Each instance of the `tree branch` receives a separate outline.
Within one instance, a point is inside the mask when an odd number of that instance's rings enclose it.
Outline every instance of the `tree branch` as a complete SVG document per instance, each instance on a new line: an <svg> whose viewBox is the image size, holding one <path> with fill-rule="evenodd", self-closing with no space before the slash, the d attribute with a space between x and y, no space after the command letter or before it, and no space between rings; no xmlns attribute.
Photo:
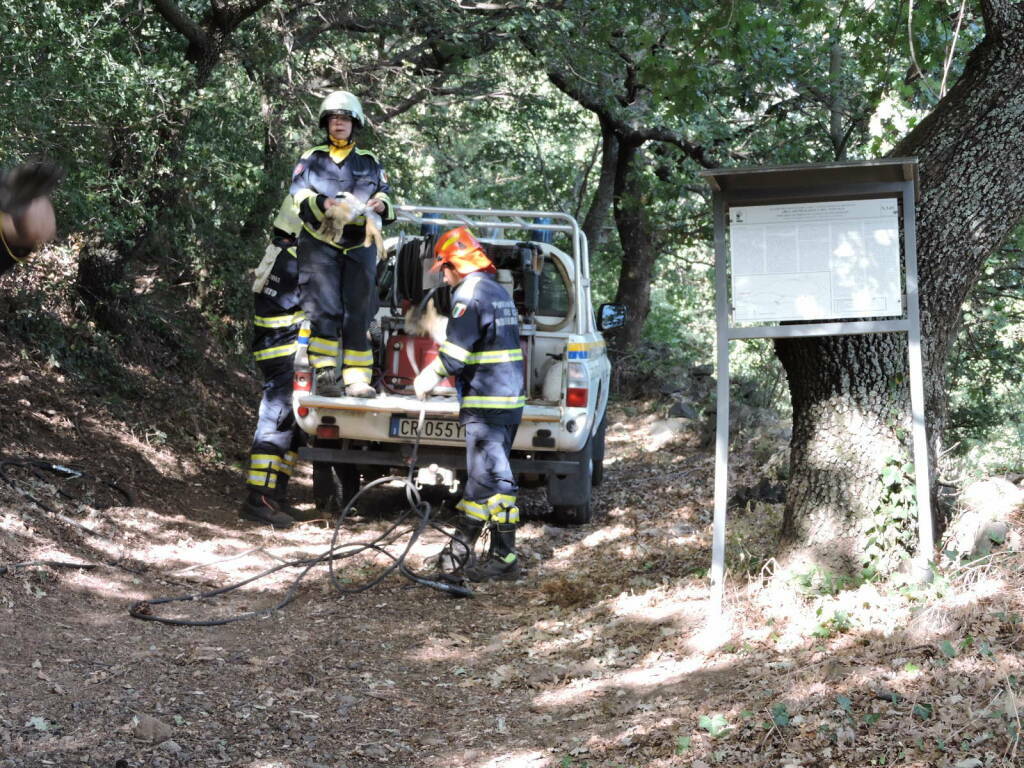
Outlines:
<svg viewBox="0 0 1024 768"><path fill-rule="evenodd" d="M207 50L212 47L212 42L206 30L183 12L173 0L151 0L158 13L195 48L202 50Z"/></svg>
<svg viewBox="0 0 1024 768"><path fill-rule="evenodd" d="M211 0L211 18L217 22L217 26L222 32L229 33L233 31L246 20L271 2L271 0L249 0L234 6L225 6L218 0Z"/></svg>
<svg viewBox="0 0 1024 768"><path fill-rule="evenodd" d="M647 141L658 141L671 144L682 150L686 155L705 168L714 168L721 165L709 157L704 146L694 143L680 133L662 125L640 126L592 95L579 88L559 71L549 67L548 72L549 80L561 91L585 108L594 113L611 127L622 142L642 144Z"/></svg>

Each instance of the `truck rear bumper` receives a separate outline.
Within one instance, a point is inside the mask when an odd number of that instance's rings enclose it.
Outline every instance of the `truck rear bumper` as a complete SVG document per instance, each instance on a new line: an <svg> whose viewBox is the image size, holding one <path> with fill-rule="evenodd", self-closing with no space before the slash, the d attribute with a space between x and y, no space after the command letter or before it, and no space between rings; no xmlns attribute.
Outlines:
<svg viewBox="0 0 1024 768"><path fill-rule="evenodd" d="M300 457L311 462L338 463L379 466L397 466L408 465L412 458L413 446L406 444L395 444L395 450L304 447L299 449ZM513 473L569 475L578 473L580 468L579 461L562 460L554 457L549 459L535 456L530 458L517 457L514 452L510 461ZM418 466L440 465L454 469L467 469L464 447L444 447L421 445L417 453L416 462Z"/></svg>
<svg viewBox="0 0 1024 768"><path fill-rule="evenodd" d="M295 401L297 423L307 434L316 435L321 425L336 427L338 438L359 441L360 445L389 446L380 450L392 456L390 445L412 446L410 436L398 437L392 434L391 423L392 416L414 417L422 413L427 419L456 420L459 413L459 404L454 397L437 397L421 401L412 396L386 395L368 399L349 397L329 398L302 394ZM538 455L557 451L568 452L579 450L593 428L586 408L570 408L557 405L528 402L523 410L521 423L512 450ZM421 453L428 449L444 452L450 447L428 436L420 444ZM465 450L461 444L454 444L455 455Z"/></svg>

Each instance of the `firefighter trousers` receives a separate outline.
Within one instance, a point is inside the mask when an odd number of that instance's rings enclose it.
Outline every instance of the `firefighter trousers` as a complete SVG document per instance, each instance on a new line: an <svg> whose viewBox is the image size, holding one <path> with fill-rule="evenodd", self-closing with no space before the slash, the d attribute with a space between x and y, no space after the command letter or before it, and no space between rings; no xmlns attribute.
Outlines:
<svg viewBox="0 0 1024 768"><path fill-rule="evenodd" d="M465 485L463 497L455 507L474 520L499 524L516 524L519 520L519 511L516 502L518 487L510 465L511 448L519 424L492 424L481 421L470 421L465 424L466 430L466 450L468 477Z"/></svg>
<svg viewBox="0 0 1024 768"><path fill-rule="evenodd" d="M247 486L251 489L279 499L284 498L288 481L293 473L297 457L297 451L303 441L303 434L296 423L292 409L292 367L290 363L285 367L279 366L273 374L265 376L257 424L250 452Z"/></svg>
<svg viewBox="0 0 1024 768"><path fill-rule="evenodd" d="M299 295L301 306L310 324L308 352L310 364L315 368L334 367L340 359L343 381L346 385L361 382L371 384L373 357L367 333L376 308L376 248L360 246L344 251L302 232L298 245Z"/></svg>

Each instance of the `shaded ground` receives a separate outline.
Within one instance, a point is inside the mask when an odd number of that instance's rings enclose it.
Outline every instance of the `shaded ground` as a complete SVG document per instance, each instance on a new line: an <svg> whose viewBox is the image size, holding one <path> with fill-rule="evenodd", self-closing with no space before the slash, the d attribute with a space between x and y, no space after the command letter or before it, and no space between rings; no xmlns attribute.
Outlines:
<svg viewBox="0 0 1024 768"><path fill-rule="evenodd" d="M193 381L135 371L146 397L111 405L111 398L79 390L44 361L26 360L5 340L0 354L0 435L6 456L41 457L81 467L92 475L134 489L134 503L101 509L54 495L50 477L7 466L12 483L0 483L0 566L47 560L98 565L90 570L40 565L14 568L0 576L0 768L56 766L308 768L316 767L619 768L643 766L1005 766L1021 764L1023 565L1017 528L990 560L945 571L928 591L861 584L839 591L819 574L807 574L800 589L759 569L772 549L780 507L756 502L734 511L730 526L729 628L722 638L705 630L713 459L692 430L651 452L651 426L665 406L640 403L618 404L609 421L605 483L596 495L596 523L572 530L544 524L542 496L527 493L521 543L529 568L521 583L487 587L471 600L453 599L393 575L369 592L340 596L320 566L302 580L294 603L268 617L217 627L172 627L131 619L127 608L136 600L208 590L249 577L288 559L320 555L330 543L331 530L316 521L282 533L238 523L240 472L230 467L245 447L256 397L252 381L206 360ZM284 597L298 570L285 568L217 601L155 607L161 614L193 617L225 616L272 605ZM366 540L389 528L403 502L401 489L384 489L341 532L345 541ZM735 486L754 483L765 458L763 440L740 440ZM361 556L338 565L342 582L354 586L377 574L385 561ZM418 566L442 546L440 534L429 533L416 546L409 561ZM310 506L309 478L301 478L295 499Z"/></svg>

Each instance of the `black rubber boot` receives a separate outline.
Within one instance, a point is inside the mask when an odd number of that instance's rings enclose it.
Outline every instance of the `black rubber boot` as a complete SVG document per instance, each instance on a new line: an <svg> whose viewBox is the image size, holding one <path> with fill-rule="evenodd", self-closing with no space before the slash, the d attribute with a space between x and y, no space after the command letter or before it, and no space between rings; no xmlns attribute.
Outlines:
<svg viewBox="0 0 1024 768"><path fill-rule="evenodd" d="M513 581L521 577L522 569L515 548L516 524L499 524L491 529L492 545L486 558L479 562L465 567L463 571L467 579L473 582L496 581Z"/></svg>
<svg viewBox="0 0 1024 768"><path fill-rule="evenodd" d="M314 394L318 396L329 397L339 397L342 393L341 385L337 377L337 373L334 367L316 368Z"/></svg>
<svg viewBox="0 0 1024 768"><path fill-rule="evenodd" d="M276 478L276 486L270 493L271 498L276 502L279 509L295 519L298 510L287 502L287 487L290 479L288 475L278 472Z"/></svg>
<svg viewBox="0 0 1024 768"><path fill-rule="evenodd" d="M271 493L271 498L277 505L280 510L292 518L295 522L307 522L322 519L323 515L314 508L305 510L297 508L289 503L287 499L287 488L290 477L280 472L277 477L277 484L275 488Z"/></svg>
<svg viewBox="0 0 1024 768"><path fill-rule="evenodd" d="M464 569L476 562L474 547L484 527L483 521L463 515L456 523L454 535L438 557L437 566L438 571L444 576L454 576L459 577Z"/></svg>
<svg viewBox="0 0 1024 768"><path fill-rule="evenodd" d="M253 489L250 489L239 513L240 519L272 525L275 529L288 529L295 523L294 519L280 508L277 502L268 495Z"/></svg>

